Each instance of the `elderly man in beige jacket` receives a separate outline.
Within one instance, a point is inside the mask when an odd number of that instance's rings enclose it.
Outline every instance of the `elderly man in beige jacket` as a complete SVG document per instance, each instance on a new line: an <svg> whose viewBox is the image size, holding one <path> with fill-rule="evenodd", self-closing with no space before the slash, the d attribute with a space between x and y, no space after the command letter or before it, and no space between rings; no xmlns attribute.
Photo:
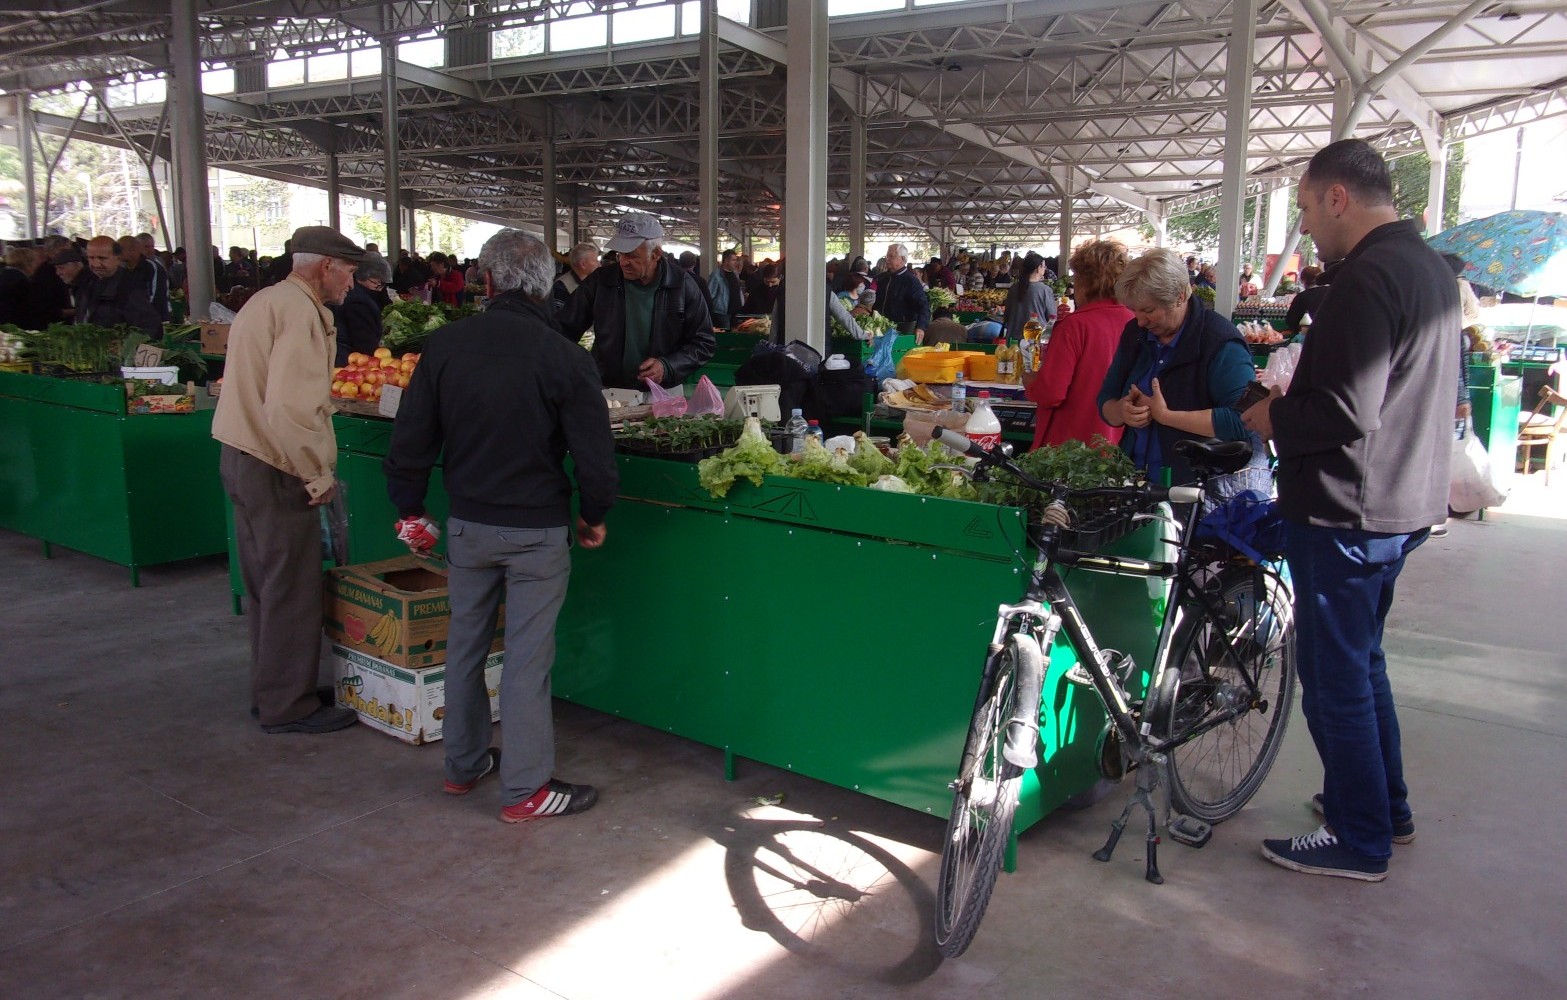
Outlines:
<svg viewBox="0 0 1567 1000"><path fill-rule="evenodd" d="M236 542L248 602L253 710L266 733L326 733L355 723L353 710L325 705L317 693L322 620L321 536L318 507L332 500L335 487L336 444L331 420L330 383L335 350L335 328L329 306L340 303L353 283L355 269L366 253L332 228L315 226L299 228L292 237L293 269L286 279L253 295L235 319L229 334L223 391L213 421L213 435L222 445L219 471L234 509Z"/></svg>

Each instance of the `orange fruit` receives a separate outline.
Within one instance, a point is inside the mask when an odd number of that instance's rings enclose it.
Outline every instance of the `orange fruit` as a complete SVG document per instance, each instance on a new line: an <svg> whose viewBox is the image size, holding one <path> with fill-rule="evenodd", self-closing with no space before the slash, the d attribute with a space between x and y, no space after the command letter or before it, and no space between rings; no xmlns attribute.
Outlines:
<svg viewBox="0 0 1567 1000"><path fill-rule="evenodd" d="M346 382L341 389L341 395L345 398L357 398L360 394L360 384L353 382Z"/></svg>
<svg viewBox="0 0 1567 1000"><path fill-rule="evenodd" d="M388 359L392 357L392 353L390 349L385 347L377 347L373 353L375 358L382 359Z"/></svg>

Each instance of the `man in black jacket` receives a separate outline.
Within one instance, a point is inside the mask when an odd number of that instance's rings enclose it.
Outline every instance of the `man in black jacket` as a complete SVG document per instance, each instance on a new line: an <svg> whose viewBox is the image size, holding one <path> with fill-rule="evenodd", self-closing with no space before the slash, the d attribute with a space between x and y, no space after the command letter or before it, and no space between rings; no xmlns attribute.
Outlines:
<svg viewBox="0 0 1567 1000"><path fill-rule="evenodd" d="M564 334L575 342L591 326L596 334L592 353L605 386L642 389L645 378L667 388L678 385L711 358L716 348L713 324L697 279L664 256L661 246L663 228L653 216L631 212L617 223L616 234L606 248L619 253L616 263L600 267L581 283L557 318Z"/></svg>
<svg viewBox="0 0 1567 1000"><path fill-rule="evenodd" d="M924 333L930 322L930 308L927 293L917 274L908 265L908 251L903 244L891 244L886 255L888 275L878 290L877 309L896 325L900 333L913 333L919 342L923 342Z"/></svg>
<svg viewBox="0 0 1567 1000"><path fill-rule="evenodd" d="M1398 221L1387 163L1366 142L1357 139L1335 142L1314 155L1298 188L1302 231L1312 236L1324 260L1334 260L1332 293L1321 302L1288 393L1260 402L1242 418L1250 428L1276 442L1280 512L1286 521L1285 548L1296 591L1297 648L1303 711L1324 766L1323 792L1312 800L1325 824L1309 835L1263 842L1263 856L1294 871L1372 881L1385 879L1393 844L1413 841L1415 833L1402 766L1399 727L1380 642L1398 576L1408 555L1446 515L1457 355L1452 342L1462 324L1457 287L1445 261L1425 244L1414 221Z"/></svg>
<svg viewBox="0 0 1567 1000"><path fill-rule="evenodd" d="M146 288L121 266L120 247L112 238L100 236L89 241L86 250L86 260L95 280L77 296L76 322L112 327L124 324L136 327L154 341L162 337L162 319L154 311L149 301Z"/></svg>
<svg viewBox="0 0 1567 1000"><path fill-rule="evenodd" d="M451 512L447 527L451 617L445 677L445 792L463 795L498 768L503 788L501 820L512 823L585 811L597 800L594 788L555 780L549 675L555 655L555 620L565 597L570 569L572 479L562 465L568 453L573 463L581 509L575 523L577 543L590 550L604 544L605 518L619 489L608 412L589 354L561 335L547 306L554 258L539 240L515 230L501 230L483 246L477 267L495 295L485 312L445 326L430 336L399 409L384 467L390 496L400 516L398 536L418 551L433 546L436 534L424 508L430 471L441 459ZM488 747L491 715L483 674L502 597L506 603L505 657L501 682L502 746Z"/></svg>

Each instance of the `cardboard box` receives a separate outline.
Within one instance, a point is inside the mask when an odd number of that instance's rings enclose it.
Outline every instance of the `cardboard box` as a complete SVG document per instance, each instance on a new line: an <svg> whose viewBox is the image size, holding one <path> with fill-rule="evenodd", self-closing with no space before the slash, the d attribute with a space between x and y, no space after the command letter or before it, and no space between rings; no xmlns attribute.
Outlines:
<svg viewBox="0 0 1567 1000"><path fill-rule="evenodd" d="M207 321L202 321L198 323L200 330L201 353L219 355L225 354L230 327L230 324Z"/></svg>
<svg viewBox="0 0 1567 1000"><path fill-rule="evenodd" d="M191 394L162 394L133 397L128 400L127 411L132 414L194 413L197 409L195 397Z"/></svg>
<svg viewBox="0 0 1567 1000"><path fill-rule="evenodd" d="M333 643L330 654L337 704L352 707L365 724L414 745L441 740L445 707L445 665L408 670ZM499 719L499 689L503 654L496 651L486 659L485 682L490 701L492 723Z"/></svg>
<svg viewBox="0 0 1567 1000"><path fill-rule="evenodd" d="M329 636L346 647L405 669L421 668L445 663L450 614L446 566L441 562L412 555L377 562L336 568L328 571L325 590L325 630ZM491 646L492 653L503 648L504 610L502 606Z"/></svg>

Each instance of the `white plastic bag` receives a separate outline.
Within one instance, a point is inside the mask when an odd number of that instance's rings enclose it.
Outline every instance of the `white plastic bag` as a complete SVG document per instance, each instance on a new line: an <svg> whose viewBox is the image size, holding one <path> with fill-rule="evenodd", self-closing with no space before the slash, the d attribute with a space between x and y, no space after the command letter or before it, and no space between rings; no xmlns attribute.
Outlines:
<svg viewBox="0 0 1567 1000"><path fill-rule="evenodd" d="M1297 366L1301 345L1291 344L1271 353L1266 369L1258 376L1258 381L1270 388L1277 386L1282 391L1287 392Z"/></svg>
<svg viewBox="0 0 1567 1000"><path fill-rule="evenodd" d="M1452 448L1449 497L1448 504L1452 510L1461 513L1468 513L1501 504L1506 498L1506 494L1496 488L1492 477L1488 452L1467 425L1463 437L1455 438Z"/></svg>

